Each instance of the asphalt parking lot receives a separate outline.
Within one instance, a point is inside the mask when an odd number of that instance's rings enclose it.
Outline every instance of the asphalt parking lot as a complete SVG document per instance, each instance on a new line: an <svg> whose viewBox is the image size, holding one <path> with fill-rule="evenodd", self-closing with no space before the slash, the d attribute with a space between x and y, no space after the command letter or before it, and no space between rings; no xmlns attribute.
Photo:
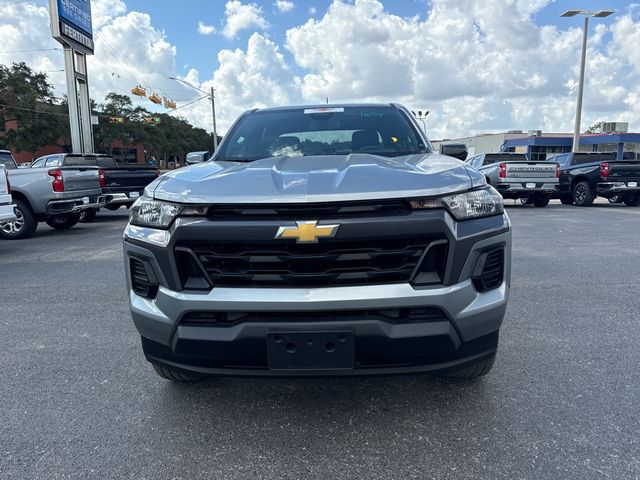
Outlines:
<svg viewBox="0 0 640 480"><path fill-rule="evenodd" d="M219 379L198 385L174 385L158 378L144 359L126 304L120 241L128 211L100 214L95 223L59 233L42 224L33 239L0 243L0 479L85 478L178 479L250 478L485 479L640 479L640 332L638 316L640 309L640 209L602 203L592 208L567 207L554 203L545 209L517 206L508 207L514 227L512 294L495 369L484 379L468 382L417 376L345 379Z"/></svg>

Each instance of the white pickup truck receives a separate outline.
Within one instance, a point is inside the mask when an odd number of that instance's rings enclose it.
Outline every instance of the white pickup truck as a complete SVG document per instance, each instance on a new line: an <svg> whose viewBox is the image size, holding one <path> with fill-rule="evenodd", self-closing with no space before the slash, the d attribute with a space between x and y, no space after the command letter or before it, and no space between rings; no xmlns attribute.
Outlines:
<svg viewBox="0 0 640 480"><path fill-rule="evenodd" d="M53 228L62 230L71 228L78 222L82 211L89 208L97 209L105 205L105 198L101 188L104 181L104 174L99 168L87 166L53 168L45 163L37 168L19 169L9 151L0 151L1 162L8 173L8 178L11 188L14 206L15 219L7 220L0 220L0 238L9 239L29 238L35 231L39 222L45 222Z"/></svg>
<svg viewBox="0 0 640 480"><path fill-rule="evenodd" d="M488 183L495 187L504 198L519 199L526 204L532 203L537 207L546 207L553 194L557 193L559 181L560 171L558 164L544 161L529 161L524 154L506 153L484 153L467 159L467 163L475 168L484 175Z"/></svg>

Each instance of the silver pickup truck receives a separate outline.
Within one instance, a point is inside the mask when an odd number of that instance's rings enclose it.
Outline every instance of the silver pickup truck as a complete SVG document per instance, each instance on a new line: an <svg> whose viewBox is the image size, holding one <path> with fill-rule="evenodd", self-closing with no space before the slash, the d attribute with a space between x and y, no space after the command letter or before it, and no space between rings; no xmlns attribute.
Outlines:
<svg viewBox="0 0 640 480"><path fill-rule="evenodd" d="M12 222L16 220L11 194L9 181L6 167L0 163L0 222Z"/></svg>
<svg viewBox="0 0 640 480"><path fill-rule="evenodd" d="M10 162L6 160L7 151L1 151L4 157L3 164L7 169L14 203L15 221L0 221L0 238L11 239L29 238L35 231L39 222L45 222L54 229L69 229L77 223L83 210L89 208L99 208L105 204L105 198L102 193L100 169L96 167L63 167L49 168L45 163L38 168L18 169L12 157Z"/></svg>
<svg viewBox="0 0 640 480"><path fill-rule="evenodd" d="M529 161L524 154L510 153L485 153L467 159L467 163L475 168L486 177L487 182L496 188L504 198L515 199L521 199L522 203L527 204L533 203L537 207L546 207L553 194L557 193L559 181L559 164L542 161Z"/></svg>
<svg viewBox="0 0 640 480"><path fill-rule="evenodd" d="M124 254L130 306L146 357L160 376L173 381L193 381L208 375L352 375L425 372L470 379L488 373L493 364L509 292L510 274L511 230L501 197L479 172L459 160L436 153L409 110L396 104L299 106L252 110L238 118L210 160L163 175L146 187L145 192L130 209L130 222L124 233Z"/></svg>

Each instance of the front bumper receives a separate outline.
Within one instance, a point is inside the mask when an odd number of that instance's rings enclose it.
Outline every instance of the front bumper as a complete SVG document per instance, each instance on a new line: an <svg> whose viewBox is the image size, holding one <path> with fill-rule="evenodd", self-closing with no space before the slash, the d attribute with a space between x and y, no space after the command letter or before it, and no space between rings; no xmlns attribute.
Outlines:
<svg viewBox="0 0 640 480"><path fill-rule="evenodd" d="M462 367L493 355L497 347L498 332L504 317L509 294L511 245L509 218L505 216L477 221L476 228L446 220L452 250L464 250L464 258L457 267L456 280L447 285L415 287L409 283L359 286L296 288L215 287L207 291L181 290L167 287L175 273L158 252L171 248L171 231L162 236L157 230L128 227L125 233L124 250L130 307L134 323L141 336L146 357L149 361L180 370L211 374L241 375L351 375L442 371ZM353 333L355 345L355 361L352 369L310 369L278 370L269 368L267 337L275 332L310 333L345 331ZM470 278L481 252L500 245L505 249L504 280L498 288L480 293ZM130 258L142 259L151 267L160 285L154 299L143 298L132 291ZM264 313L268 318L229 325L192 323L184 319L193 312ZM442 314L426 321L393 323L364 313L379 309L426 309L432 309Z"/></svg>
<svg viewBox="0 0 640 480"><path fill-rule="evenodd" d="M54 215L70 213L77 213L87 209L98 209L103 207L106 203L106 197L103 195L93 195L76 198L72 198L60 200L53 200L48 203L46 209L47 215Z"/></svg>

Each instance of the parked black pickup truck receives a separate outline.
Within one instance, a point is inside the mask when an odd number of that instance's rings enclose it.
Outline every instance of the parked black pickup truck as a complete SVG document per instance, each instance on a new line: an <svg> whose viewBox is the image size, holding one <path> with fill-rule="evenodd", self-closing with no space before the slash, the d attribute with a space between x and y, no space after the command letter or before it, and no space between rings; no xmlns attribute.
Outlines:
<svg viewBox="0 0 640 480"><path fill-rule="evenodd" d="M546 160L550 162L557 162L560 166L560 180L558 193L555 197L560 199L563 204L573 204L577 206L590 206L598 196L610 199L614 197L621 197L623 202L629 206L640 206L640 160L615 160L615 153L571 153L557 154Z"/></svg>
<svg viewBox="0 0 640 480"><path fill-rule="evenodd" d="M119 165L112 156L97 154L54 154L39 158L32 166L44 161L44 166L50 167L73 166L96 166L100 168L102 190L108 200L105 206L108 210L116 210L122 206L130 207L137 198L142 195L146 186L160 175L158 168L139 165ZM86 222L93 220L98 210L90 209L83 212L81 221Z"/></svg>

